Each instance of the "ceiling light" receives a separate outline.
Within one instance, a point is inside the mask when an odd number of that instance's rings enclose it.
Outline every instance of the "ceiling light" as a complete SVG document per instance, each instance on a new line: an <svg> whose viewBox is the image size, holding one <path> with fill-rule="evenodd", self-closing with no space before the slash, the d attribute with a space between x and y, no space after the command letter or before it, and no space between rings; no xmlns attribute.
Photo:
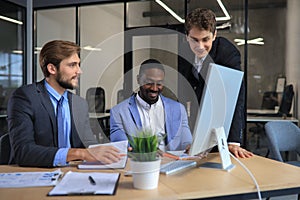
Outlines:
<svg viewBox="0 0 300 200"><path fill-rule="evenodd" d="M229 22L225 22L227 23L224 23L218 26L216 26L217 29L221 29L230 28L231 27L231 23Z"/></svg>
<svg viewBox="0 0 300 200"><path fill-rule="evenodd" d="M230 20L231 18L228 12L223 4L221 0L217 0L217 1L223 12L225 16L226 17L216 17L216 21L221 21Z"/></svg>
<svg viewBox="0 0 300 200"><path fill-rule="evenodd" d="M99 48L96 48L89 45L82 48L85 50L94 51L100 51L103 49Z"/></svg>
<svg viewBox="0 0 300 200"><path fill-rule="evenodd" d="M168 12L176 19L181 23L183 23L186 21L178 15L170 8L160 0L155 0L156 4L157 3L162 7Z"/></svg>
<svg viewBox="0 0 300 200"><path fill-rule="evenodd" d="M21 25L23 25L23 22L21 21L16 20L11 18L0 15L0 19L14 23Z"/></svg>
<svg viewBox="0 0 300 200"><path fill-rule="evenodd" d="M258 38L247 40L247 44L253 44L260 45L264 45L264 43L263 38L259 37L261 38ZM243 45L245 44L245 40L243 39L234 39L234 42L236 42L238 46Z"/></svg>
<svg viewBox="0 0 300 200"><path fill-rule="evenodd" d="M185 19L182 18L178 15L170 8L164 3L160 0L155 0L155 2L159 4L162 7L168 12L176 19L181 23L185 23ZM230 20L231 18L229 14L221 0L217 0L217 2L221 8L225 16L223 17L216 17L216 21L221 21Z"/></svg>
<svg viewBox="0 0 300 200"><path fill-rule="evenodd" d="M12 52L16 54L22 54L24 52L21 50L13 50Z"/></svg>

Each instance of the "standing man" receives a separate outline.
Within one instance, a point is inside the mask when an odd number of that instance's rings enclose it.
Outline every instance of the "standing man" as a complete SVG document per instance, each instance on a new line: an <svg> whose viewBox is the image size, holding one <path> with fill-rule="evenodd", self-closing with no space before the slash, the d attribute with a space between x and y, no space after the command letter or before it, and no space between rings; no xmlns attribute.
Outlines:
<svg viewBox="0 0 300 200"><path fill-rule="evenodd" d="M8 125L12 150L12 155L16 163L22 166L35 166L42 167L65 166L71 161L79 160L94 161L100 161L106 163L110 163L118 161L120 157L118 150L111 146L105 146L89 149L85 149L88 145L97 143L89 124L88 107L86 101L80 97L68 91L78 87L78 80L81 73L79 53L81 48L72 42L57 40L53 40L44 45L41 51L39 60L41 68L45 77L42 81L18 88L12 95L8 104Z"/></svg>
<svg viewBox="0 0 300 200"><path fill-rule="evenodd" d="M190 110L195 112L191 114L191 124L194 124L197 114L198 109L194 109L194 106L199 106L202 96L205 83L205 79L208 72L209 64L214 63L235 69L241 70L241 57L239 51L233 44L223 37L217 37L216 22L215 15L210 9L198 8L188 14L185 23L186 38L188 43L189 48L185 48L183 53L189 63L186 63L179 69L184 77L186 78L195 92L198 100L198 104L193 101ZM245 89L242 83L231 127L228 138L229 150L237 157L252 157L252 153L240 147L243 130L245 126L244 108L245 100Z"/></svg>
<svg viewBox="0 0 300 200"><path fill-rule="evenodd" d="M132 96L112 108L110 112L110 137L111 141L116 141L127 140L127 135L134 135L138 130L145 129L150 129L161 138L164 138L159 145L160 150L188 150L192 141L192 137L188 123L187 115L184 106L178 102L161 95L163 88L165 73L163 65L158 61L150 58L142 63L137 77L137 81L140 86L138 93L133 94Z"/></svg>

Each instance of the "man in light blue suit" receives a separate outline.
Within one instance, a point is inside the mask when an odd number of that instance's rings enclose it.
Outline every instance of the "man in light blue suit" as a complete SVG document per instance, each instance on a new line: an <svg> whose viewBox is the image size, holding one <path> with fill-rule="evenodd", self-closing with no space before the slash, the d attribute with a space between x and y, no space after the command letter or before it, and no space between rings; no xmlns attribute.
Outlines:
<svg viewBox="0 0 300 200"><path fill-rule="evenodd" d="M127 99L112 108L110 112L110 138L112 142L116 141L127 140L127 135L134 135L138 130L145 129L150 129L161 138L163 138L159 145L160 150L168 150L172 151L177 150L188 150L192 141L192 137L188 122L187 114L183 105L178 102L161 95L165 74L164 67L159 61L152 59L148 59L141 64L139 74L137 77L138 84L140 85L140 90Z"/></svg>

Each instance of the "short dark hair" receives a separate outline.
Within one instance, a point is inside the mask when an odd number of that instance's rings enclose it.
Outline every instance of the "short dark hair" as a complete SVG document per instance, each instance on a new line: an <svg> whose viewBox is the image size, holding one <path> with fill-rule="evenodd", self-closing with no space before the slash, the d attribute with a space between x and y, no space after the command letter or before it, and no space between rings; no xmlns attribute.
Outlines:
<svg viewBox="0 0 300 200"><path fill-rule="evenodd" d="M185 21L185 31L188 36L190 30L194 27L195 27L201 30L205 30L209 31L214 34L216 29L216 17L215 13L211 10L206 8L197 8L188 14Z"/></svg>
<svg viewBox="0 0 300 200"><path fill-rule="evenodd" d="M154 68L159 69L163 71L165 73L164 67L163 64L161 64L158 60L154 59L148 59L143 62L142 63L139 70L139 75L141 76L143 75L145 70Z"/></svg>
<svg viewBox="0 0 300 200"><path fill-rule="evenodd" d="M45 44L40 52L39 59L40 66L43 73L45 77L47 77L51 74L48 72L47 65L50 63L57 67L59 70L59 66L62 60L67 58L71 56L76 52L79 56L80 51L80 47L76 44L74 42L59 40L54 40Z"/></svg>

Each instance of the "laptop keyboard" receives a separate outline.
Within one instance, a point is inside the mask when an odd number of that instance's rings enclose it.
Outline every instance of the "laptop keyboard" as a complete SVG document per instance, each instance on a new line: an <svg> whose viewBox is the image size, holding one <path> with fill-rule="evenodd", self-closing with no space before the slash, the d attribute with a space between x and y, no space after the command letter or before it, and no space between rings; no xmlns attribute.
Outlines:
<svg viewBox="0 0 300 200"><path fill-rule="evenodd" d="M160 169L160 173L167 174L165 175L172 174L178 172L179 172L192 168L196 167L196 161L190 160L175 160L177 161L172 161L168 163L164 164L161 165Z"/></svg>

